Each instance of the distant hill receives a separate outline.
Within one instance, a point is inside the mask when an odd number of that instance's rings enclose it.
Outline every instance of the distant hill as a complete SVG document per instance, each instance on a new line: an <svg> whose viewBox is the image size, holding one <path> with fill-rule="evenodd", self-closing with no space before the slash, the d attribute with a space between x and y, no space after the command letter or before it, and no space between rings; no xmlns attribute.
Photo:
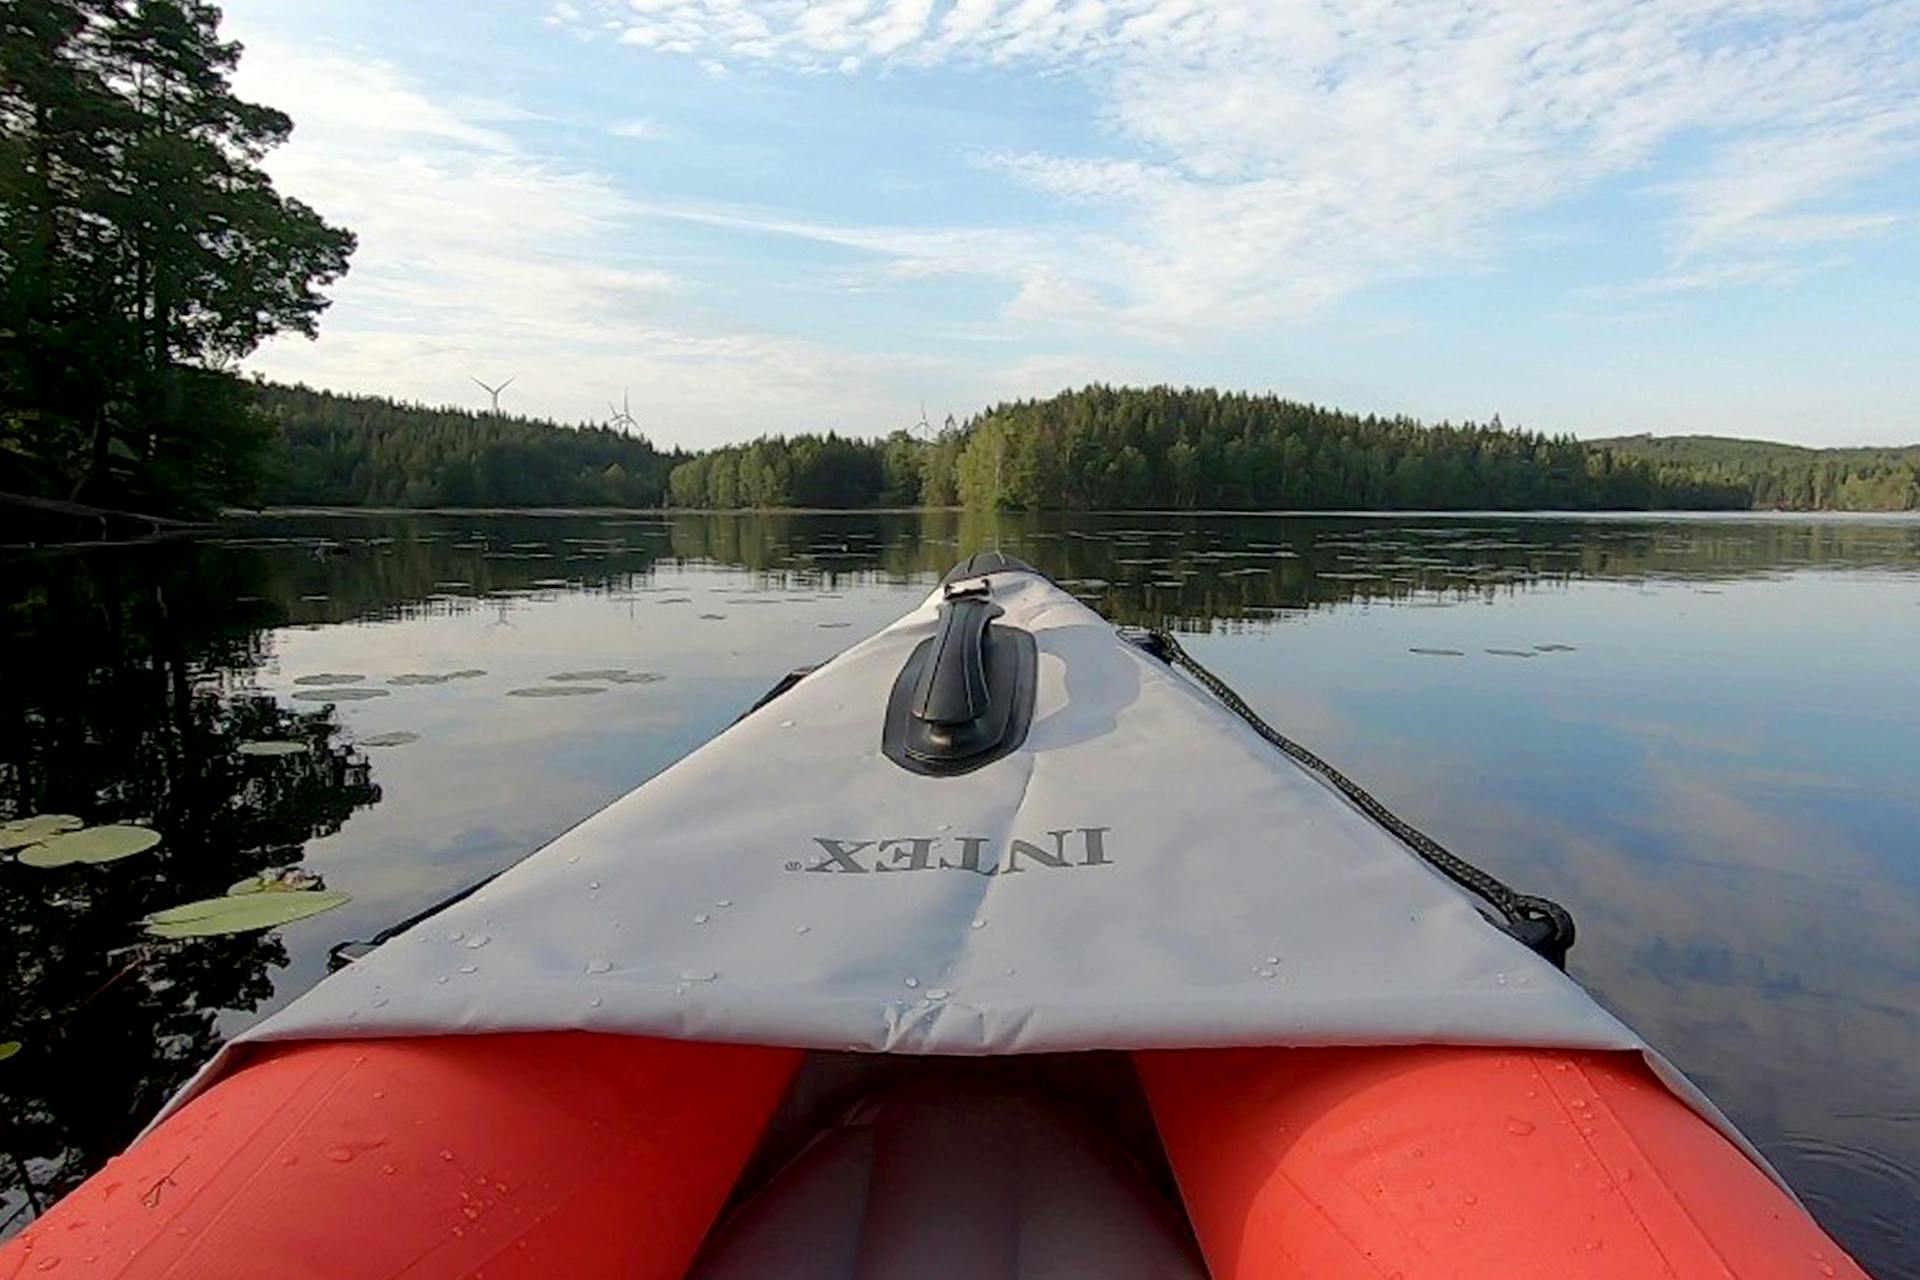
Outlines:
<svg viewBox="0 0 1920 1280"><path fill-rule="evenodd" d="M1813 448L1775 442L1700 435L1657 437L1643 434L1588 441L1590 447L1651 465L1663 476L1739 486L1748 492L1750 506L1757 509L1806 510L1920 510L1920 445L1878 448Z"/></svg>
<svg viewBox="0 0 1920 1280"><path fill-rule="evenodd" d="M267 505L432 506L660 506L668 473L687 455L659 451L644 436L601 426L568 426L538 419L404 403L377 396L349 395L259 381L253 388L259 411L274 428L262 498Z"/></svg>

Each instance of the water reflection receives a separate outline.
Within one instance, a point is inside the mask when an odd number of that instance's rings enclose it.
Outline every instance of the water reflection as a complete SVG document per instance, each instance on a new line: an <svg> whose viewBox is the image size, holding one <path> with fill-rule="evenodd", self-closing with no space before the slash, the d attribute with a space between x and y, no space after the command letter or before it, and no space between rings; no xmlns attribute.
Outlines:
<svg viewBox="0 0 1920 1280"><path fill-rule="evenodd" d="M123 556L57 559L9 566L5 693L0 695L0 796L10 814L70 813L94 823L137 820L162 836L156 848L113 863L38 869L11 860L0 864L0 1037L22 1045L0 1068L6 1166L0 1172L9 1211L57 1196L126 1144L159 1104L219 1044L218 1012L251 1008L273 991L273 971L287 963L283 942L269 933L166 943L144 935L140 918L152 911L220 894L240 879L299 860L307 841L337 831L353 811L379 800L366 763L343 738L329 711L293 712L234 684L258 659L262 634L233 603L234 588L258 582L216 548L166 547ZM241 744L269 739L300 743L305 750L272 756L241 753Z"/></svg>
<svg viewBox="0 0 1920 1280"><path fill-rule="evenodd" d="M986 516L937 511L921 515L303 518L250 520L218 542L0 563L8 679L0 696L0 817L61 809L98 820L149 816L167 838L158 850L114 865L43 871L0 863L5 1039L28 1047L0 1068L11 1188L26 1168L49 1197L122 1143L217 1040L317 981L332 942L365 936L506 865L707 739L786 670L823 659L910 608L961 555L995 545L1031 561L1118 622L1172 628L1265 714L1363 780L1408 817L1523 888L1561 897L1581 918L1577 973L1710 1088L1877 1276L1916 1276L1914 1062L1920 1060L1920 856L1913 653L1920 652L1920 523L1908 520ZM137 932L139 916L294 862L354 897L345 908L272 934L151 946ZM236 755L240 741L293 736L312 745L297 759Z"/></svg>
<svg viewBox="0 0 1920 1280"><path fill-rule="evenodd" d="M1920 556L1920 523L1881 519L1530 518L1507 515L1399 520L1353 517L1153 517L936 511L910 514L789 514L596 518L432 517L259 520L226 544L234 553L266 553L274 562L272 604L279 619L302 625L478 607L573 590L623 590L658 566L710 563L748 570L768 589L878 579L896 584L936 577L967 552L994 546L1021 555L1119 622L1208 631L1329 604L1490 598L1528 586L1564 584L1577 579L1688 580L1710 591L1716 579L1778 576L1811 566L1911 569Z"/></svg>

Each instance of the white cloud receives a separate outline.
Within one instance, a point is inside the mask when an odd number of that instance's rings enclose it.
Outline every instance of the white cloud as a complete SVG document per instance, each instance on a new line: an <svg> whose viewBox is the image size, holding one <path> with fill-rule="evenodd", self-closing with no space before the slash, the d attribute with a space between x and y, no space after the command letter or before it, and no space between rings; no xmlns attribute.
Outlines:
<svg viewBox="0 0 1920 1280"><path fill-rule="evenodd" d="M811 340L686 324L672 313L684 283L647 260L650 230L659 217L592 171L554 164L413 89L392 67L321 49L288 47L252 35L235 85L243 96L287 109L299 123L293 142L267 158L276 185L357 232L360 245L316 343L289 337L269 342L247 365L271 376L432 402L479 403L468 375L494 380L518 375L505 407L575 419L602 417L607 399L630 387L642 428L664 443L706 443L756 432L836 427L861 431L908 421L916 396L960 381L952 368L919 359L842 351Z"/></svg>
<svg viewBox="0 0 1920 1280"><path fill-rule="evenodd" d="M1896 212L1856 204L1859 183L1911 157L1920 134L1910 103L1920 97L1919 0L1483 0L1467 6L1405 0L657 0L613 6L608 11L640 10L625 38L655 49L713 50L779 67L850 71L876 64L1027 65L1082 75L1101 98L1111 154L998 156L990 164L1046 193L1092 206L1118 224L1112 238L1062 233L1015 292L1040 279L1069 279L1084 296L1106 297L1115 323L1213 330L1310 311L1369 283L1497 262L1513 219L1687 155L1688 176L1651 190L1670 207L1670 253L1678 267L1858 236L1888 225Z"/></svg>
<svg viewBox="0 0 1920 1280"><path fill-rule="evenodd" d="M1800 278L1801 272L1790 264L1777 258L1748 261L1734 261L1696 269L1680 269L1622 283L1585 287L1575 290L1576 297L1597 301L1641 299L1714 290L1730 287L1790 283Z"/></svg>
<svg viewBox="0 0 1920 1280"><path fill-rule="evenodd" d="M656 121L646 118L632 118L613 123L607 130L610 136L627 140L644 141L656 141L665 140L670 133Z"/></svg>

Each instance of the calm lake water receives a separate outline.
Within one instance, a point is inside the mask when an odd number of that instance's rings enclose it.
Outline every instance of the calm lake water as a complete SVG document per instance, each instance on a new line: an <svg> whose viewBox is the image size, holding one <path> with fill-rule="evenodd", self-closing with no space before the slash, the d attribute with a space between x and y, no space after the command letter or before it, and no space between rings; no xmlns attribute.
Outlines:
<svg viewBox="0 0 1920 1280"><path fill-rule="evenodd" d="M961 554L996 545L1028 559L1117 621L1168 626L1275 724L1345 769L1407 818L1523 890L1558 897L1580 921L1574 973L1701 1083L1780 1166L1828 1227L1880 1278L1920 1277L1920 520L1890 518L984 517L932 515L260 518L200 541L0 560L0 817L55 812L152 824L160 846L117 862L46 869L0 860L0 1039L22 1047L0 1064L0 1213L14 1230L43 1203L118 1150L218 1042L316 983L335 943L368 937L517 859L707 740L790 668L818 662L910 609ZM273 932L151 943L140 917L294 864L353 896L349 904ZM246 754L240 744L294 737L298 755Z"/></svg>

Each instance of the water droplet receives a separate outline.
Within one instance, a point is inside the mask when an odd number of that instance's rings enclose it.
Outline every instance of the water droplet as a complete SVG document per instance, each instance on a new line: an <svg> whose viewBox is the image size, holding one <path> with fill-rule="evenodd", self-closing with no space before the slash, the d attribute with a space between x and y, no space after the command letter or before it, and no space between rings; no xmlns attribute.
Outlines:
<svg viewBox="0 0 1920 1280"><path fill-rule="evenodd" d="M1532 1122L1517 1118L1509 1118L1506 1123L1506 1131L1513 1135L1523 1137L1535 1133L1536 1127Z"/></svg>
<svg viewBox="0 0 1920 1280"><path fill-rule="evenodd" d="M439 1157L444 1161L450 1161L454 1159L454 1153L449 1149L442 1149L439 1153Z"/></svg>
<svg viewBox="0 0 1920 1280"><path fill-rule="evenodd" d="M454 930L446 934L446 940L450 943L457 943L463 940L466 936L465 932L458 930Z"/></svg>
<svg viewBox="0 0 1920 1280"><path fill-rule="evenodd" d="M919 980L913 976L907 976L904 980L905 985L909 988L917 988L919 985Z"/></svg>
<svg viewBox="0 0 1920 1280"><path fill-rule="evenodd" d="M604 974L610 972L613 966L609 960L596 957L586 962L585 971L590 974Z"/></svg>
<svg viewBox="0 0 1920 1280"><path fill-rule="evenodd" d="M943 831L947 831L951 829L953 824L949 823L943 823L937 825L936 830Z"/></svg>
<svg viewBox="0 0 1920 1280"><path fill-rule="evenodd" d="M931 1001L938 1001L947 999L950 994L948 990L941 988L931 988L926 993L926 998Z"/></svg>
<svg viewBox="0 0 1920 1280"><path fill-rule="evenodd" d="M1604 1246L1603 1240L1595 1239L1586 1243L1585 1249L1590 1252L1596 1252L1601 1250Z"/></svg>
<svg viewBox="0 0 1920 1280"><path fill-rule="evenodd" d="M1277 976L1276 971L1268 968L1263 967L1256 970L1257 975L1264 979L1271 979Z"/></svg>
<svg viewBox="0 0 1920 1280"><path fill-rule="evenodd" d="M1424 1155L1424 1149L1418 1146L1411 1148L1411 1155L1415 1158L1422 1158Z"/></svg>
<svg viewBox="0 0 1920 1280"><path fill-rule="evenodd" d="M692 918L693 923L697 925L702 925L707 924L710 918L707 913L697 913Z"/></svg>
<svg viewBox="0 0 1920 1280"><path fill-rule="evenodd" d="M569 855L566 861L570 865L579 863L579 855L573 854L574 855Z"/></svg>
<svg viewBox="0 0 1920 1280"><path fill-rule="evenodd" d="M1476 1196L1470 1194L1464 1197L1464 1203L1469 1206L1477 1205L1478 1201Z"/></svg>
<svg viewBox="0 0 1920 1280"><path fill-rule="evenodd" d="M290 1167L297 1164L299 1158L294 1155L288 1155L282 1158L281 1163L283 1167Z"/></svg>
<svg viewBox="0 0 1920 1280"><path fill-rule="evenodd" d="M599 881L589 881L588 886L590 892L597 892L601 886Z"/></svg>
<svg viewBox="0 0 1920 1280"><path fill-rule="evenodd" d="M326 1153L326 1157L331 1161L338 1163L348 1163L354 1158L354 1153L349 1147L331 1147Z"/></svg>
<svg viewBox="0 0 1920 1280"><path fill-rule="evenodd" d="M727 908L732 905L732 901L729 899L721 899L716 901L716 907L721 908Z"/></svg>
<svg viewBox="0 0 1920 1280"><path fill-rule="evenodd" d="M451 1229L451 1234L457 1237L461 1237L464 1236L464 1228L456 1226Z"/></svg>
<svg viewBox="0 0 1920 1280"><path fill-rule="evenodd" d="M43 1271L49 1271L55 1268L59 1265L60 1259L56 1256L48 1256L40 1260L36 1265L36 1269Z"/></svg>
<svg viewBox="0 0 1920 1280"><path fill-rule="evenodd" d="M589 1003L590 1007L598 1008L603 1005L603 997L595 996L590 999Z"/></svg>
<svg viewBox="0 0 1920 1280"><path fill-rule="evenodd" d="M1011 977L1015 976L1017 971L1016 968L1010 967L1005 970L1005 977Z"/></svg>
<svg viewBox="0 0 1920 1280"><path fill-rule="evenodd" d="M435 978L436 984L447 984L450 980L449 975L440 975Z"/></svg>
<svg viewBox="0 0 1920 1280"><path fill-rule="evenodd" d="M976 930L984 928L986 924L985 919L974 919L971 923L970 927Z"/></svg>
<svg viewBox="0 0 1920 1280"><path fill-rule="evenodd" d="M380 1008L386 1006L389 1002L389 998L385 996L375 996L369 1002L371 1007L376 1008Z"/></svg>
<svg viewBox="0 0 1920 1280"><path fill-rule="evenodd" d="M1466 1223L1465 1217L1457 1216L1453 1220L1455 1227L1464 1227Z"/></svg>
<svg viewBox="0 0 1920 1280"><path fill-rule="evenodd" d="M803 924L796 927L795 932L798 935L804 935L810 932L810 926Z"/></svg>
<svg viewBox="0 0 1920 1280"><path fill-rule="evenodd" d="M790 728L794 727L795 723L792 719L780 721L780 728Z"/></svg>
<svg viewBox="0 0 1920 1280"><path fill-rule="evenodd" d="M469 963L459 967L459 972L463 974L472 974L477 972L477 966Z"/></svg>
<svg viewBox="0 0 1920 1280"><path fill-rule="evenodd" d="M491 940L489 935L483 934L478 934L468 938L465 944L468 949L478 949L487 946Z"/></svg>
<svg viewBox="0 0 1920 1280"><path fill-rule="evenodd" d="M1508 984L1509 979L1507 974L1503 972L1496 975L1496 983L1503 986Z"/></svg>
<svg viewBox="0 0 1920 1280"><path fill-rule="evenodd" d="M389 1164L382 1164L381 1172L385 1175L391 1176L397 1172L396 1166Z"/></svg>
<svg viewBox="0 0 1920 1280"><path fill-rule="evenodd" d="M689 970L681 970L679 977L682 981L692 983L703 983L717 980L718 976L717 972L702 970Z"/></svg>
<svg viewBox="0 0 1920 1280"><path fill-rule="evenodd" d="M475 1220L479 1215L479 1209L471 1205L467 1205L462 1208L463 1215L469 1220Z"/></svg>
<svg viewBox="0 0 1920 1280"><path fill-rule="evenodd" d="M1269 956L1265 958L1265 964L1272 966L1277 966L1280 962L1279 956Z"/></svg>
<svg viewBox="0 0 1920 1280"><path fill-rule="evenodd" d="M1584 1109L1588 1104L1584 1098L1576 1097L1569 1100L1569 1105L1575 1109Z"/></svg>

